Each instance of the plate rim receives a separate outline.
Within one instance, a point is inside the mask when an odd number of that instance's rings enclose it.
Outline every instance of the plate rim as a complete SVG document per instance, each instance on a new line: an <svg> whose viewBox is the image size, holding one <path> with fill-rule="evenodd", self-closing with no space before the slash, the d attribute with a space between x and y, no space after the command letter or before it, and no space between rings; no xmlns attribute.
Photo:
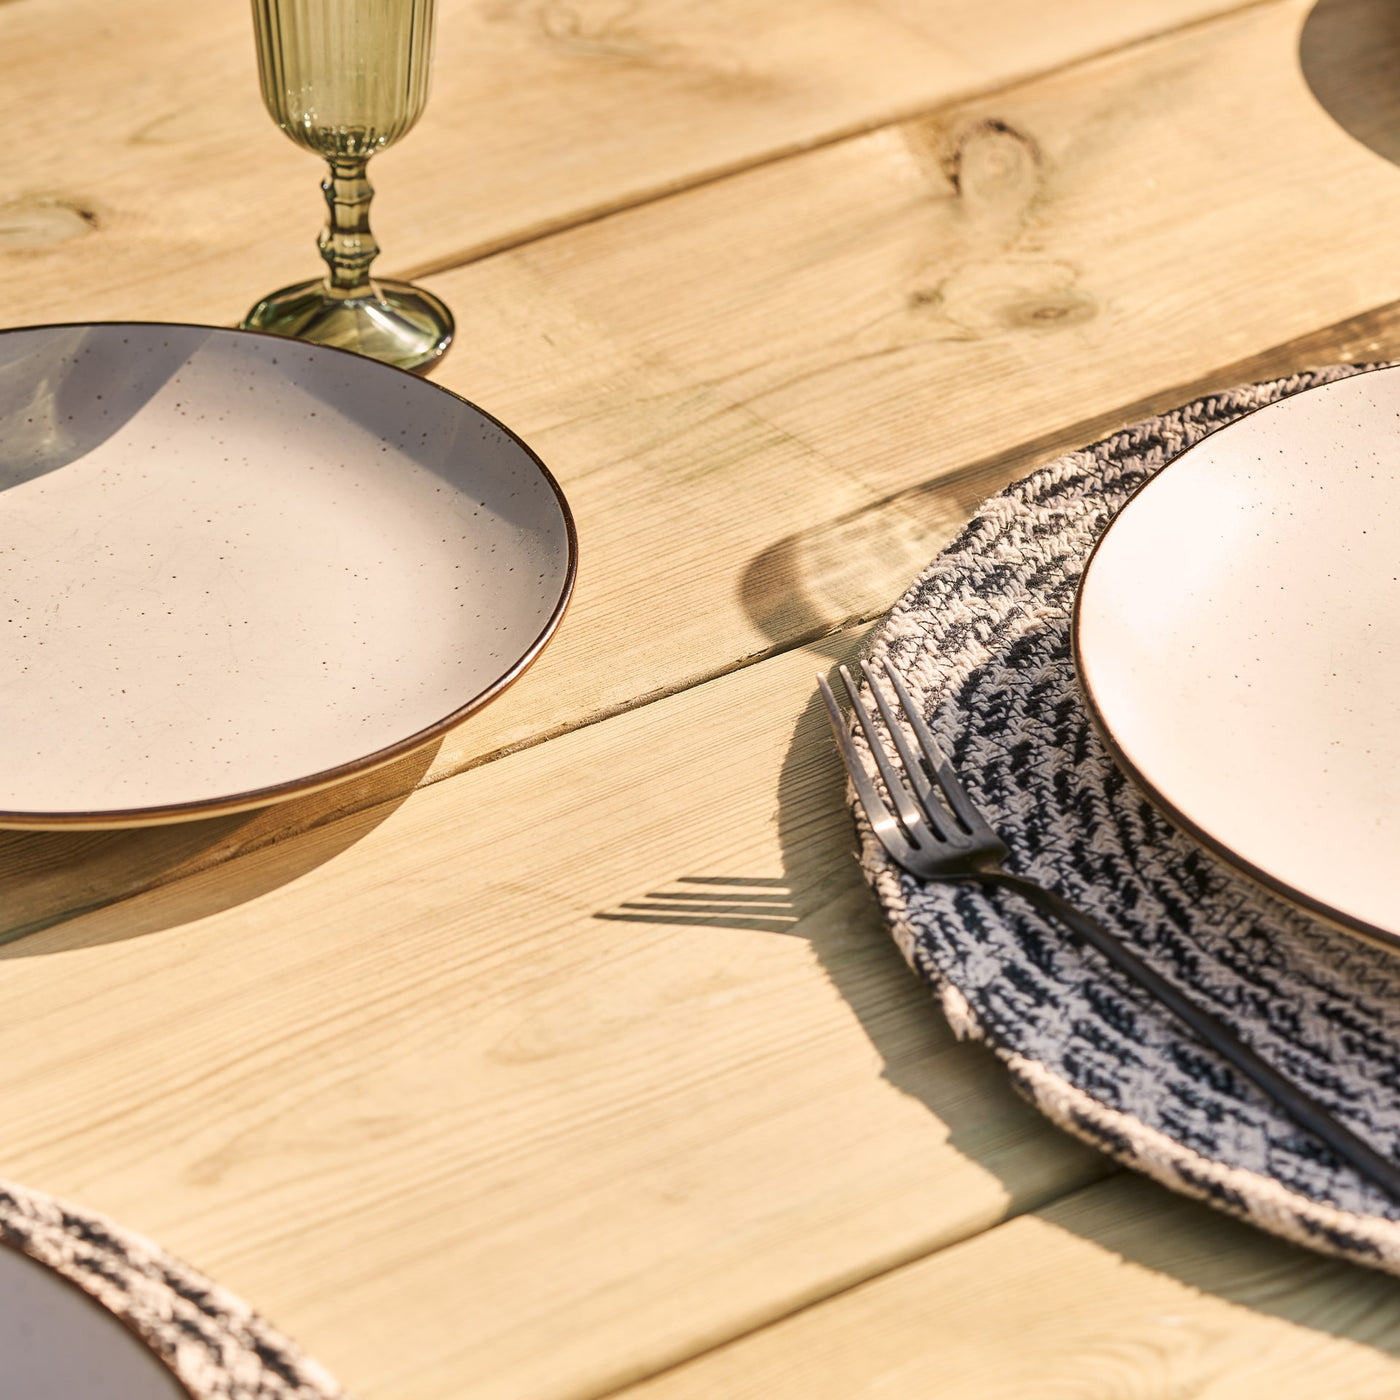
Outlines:
<svg viewBox="0 0 1400 1400"><path fill-rule="evenodd" d="M1381 927L1295 888L1280 877L1254 864L1196 823L1159 790L1121 748L1101 710L1087 676L1081 646L1082 603L1085 587L1099 550L1128 507L1190 453L1256 415L1303 396L1369 375L1393 371L1400 375L1400 364L1376 364L1357 369L1355 373L1289 393L1269 403L1254 405L1182 450L1133 490L1115 512L1089 552L1078 580L1071 616L1070 646L1077 685L1094 729L1117 766L1173 825L1238 871L1270 891L1346 932L1393 951L1400 949L1400 932Z"/></svg>
<svg viewBox="0 0 1400 1400"><path fill-rule="evenodd" d="M353 760L297 778L221 797L145 807L47 813L0 811L0 830L122 829L178 823L256 809L317 792L385 766L437 740L510 687L530 667L559 626L572 599L577 575L578 553L577 529L572 512L561 486L538 454L508 425L470 399L426 377L349 350L255 330L190 322L149 320L98 320L11 326L0 329L0 337L23 332L85 329L99 327L173 327L296 345L315 351L345 356L428 385L479 414L525 452L552 491L566 527L567 562L560 594L544 626L520 656L497 678L448 715L398 741Z"/></svg>
<svg viewBox="0 0 1400 1400"><path fill-rule="evenodd" d="M130 1317L107 1306L94 1292L32 1252L19 1240L0 1230L0 1250L24 1259L49 1275L68 1290L124 1329L171 1380L179 1392L190 1400L201 1400L184 1377L180 1375Z"/></svg>

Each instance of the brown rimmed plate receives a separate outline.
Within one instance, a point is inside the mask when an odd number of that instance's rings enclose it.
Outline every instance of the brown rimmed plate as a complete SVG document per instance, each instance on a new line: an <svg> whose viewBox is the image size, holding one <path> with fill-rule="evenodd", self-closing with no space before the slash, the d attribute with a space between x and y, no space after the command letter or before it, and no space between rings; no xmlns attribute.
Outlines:
<svg viewBox="0 0 1400 1400"><path fill-rule="evenodd" d="M488 413L440 387L357 355L256 333L157 322L28 327L0 333L0 827L119 827L189 819L266 805L372 769L433 741L505 688L534 658L558 625L574 583L577 549L572 516L558 485L531 449Z"/></svg>
<svg viewBox="0 0 1400 1400"><path fill-rule="evenodd" d="M1074 620L1075 662L1089 709L1120 765L1176 823L1249 875L1340 926L1395 948L1400 941L1400 562L1400 368L1382 368L1311 388L1241 417L1188 449L1139 489L1100 539L1082 577Z"/></svg>
<svg viewBox="0 0 1400 1400"><path fill-rule="evenodd" d="M26 1400L189 1400L189 1392L142 1340L86 1293L19 1251L0 1245L0 1391L0 1396Z"/></svg>

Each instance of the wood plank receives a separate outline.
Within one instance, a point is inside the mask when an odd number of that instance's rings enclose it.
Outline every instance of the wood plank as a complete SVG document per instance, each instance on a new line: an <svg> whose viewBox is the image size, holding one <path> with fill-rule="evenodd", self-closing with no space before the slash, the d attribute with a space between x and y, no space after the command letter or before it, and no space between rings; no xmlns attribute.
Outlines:
<svg viewBox="0 0 1400 1400"><path fill-rule="evenodd" d="M472 340L444 366L443 378L520 427L562 477L579 517L583 542L579 593L559 637L510 693L453 734L425 771L429 781L882 612L987 494L1046 458L1207 389L1332 360L1384 356L1400 346L1400 272L1373 231L1400 216L1400 182L1315 107L1292 55L1303 4L1258 9L1098 64L607 219L437 279L447 296L475 307ZM40 837L0 838L1 939L100 904L390 796L396 774L218 828L93 837L79 887L54 866L68 847ZM988 306L1014 304L1046 269L1073 266L1096 311L1089 319L1020 317L962 329L923 297L930 287L984 286ZM1218 190L1238 192L1222 212Z"/></svg>
<svg viewBox="0 0 1400 1400"><path fill-rule="evenodd" d="M1320 1395L1345 1395L1350 1400L1386 1400L1400 1392L1400 1280L1318 1257L1237 1224L1144 1181L1124 1176L1096 1186L813 1308L618 1396L618 1400L750 1399L874 1400L878 1397L1113 1397L1124 1400L1187 1396L1207 1400L1313 1400Z"/></svg>
<svg viewBox="0 0 1400 1400"><path fill-rule="evenodd" d="M442 0L434 97L412 137L374 161L384 272L438 267L733 169L1229 9L1240 0L1061 0L1053 26L1042 23L1032 0L999 0L994 4L753 0L635 5L609 0ZM242 0L128 0L118 10L100 0L13 0L0 6L1 108L8 139L0 189L0 325L119 317L232 323L263 293L321 270L312 244L322 216L318 164L279 135L260 108L248 8ZM470 335L471 307L458 307Z"/></svg>
<svg viewBox="0 0 1400 1400"><path fill-rule="evenodd" d="M449 738L429 775L434 777L884 610L962 523L975 502L1039 460L1211 385L1333 358L1357 326L1330 337L1323 328L1400 299L1400 268L1376 232L1400 221L1400 179L1319 110L1299 72L1296 47L1308 0L1260 8L999 94L637 209L433 279L447 299L475 308L473 338L441 375L521 430L559 474L580 519L580 590L560 637L510 696Z"/></svg>
<svg viewBox="0 0 1400 1400"><path fill-rule="evenodd" d="M1055 1131L1016 1096L985 1049L954 1043L938 1010L899 959L857 871L841 773L812 681L821 653L797 651L221 865L0 948L0 1099L6 1175L104 1211L193 1261L297 1337L361 1400L582 1397L625 1383L1105 1174L1105 1160ZM72 878L82 879L83 838L74 838Z"/></svg>

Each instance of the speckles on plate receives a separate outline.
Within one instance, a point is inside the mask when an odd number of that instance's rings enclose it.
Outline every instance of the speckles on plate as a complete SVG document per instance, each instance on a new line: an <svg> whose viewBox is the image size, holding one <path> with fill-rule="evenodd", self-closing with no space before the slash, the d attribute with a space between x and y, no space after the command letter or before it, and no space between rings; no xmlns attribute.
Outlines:
<svg viewBox="0 0 1400 1400"><path fill-rule="evenodd" d="M245 791L313 780L319 772L368 759L426 733L495 688L541 642L572 575L567 521L554 489L525 448L465 403L427 383L328 350L289 354L285 343L233 332L129 326L89 328L56 359L43 331L0 333L0 362L44 367L23 404L0 397L0 431L15 414L52 422L45 391L74 425L67 459L33 448L38 470L0 490L0 596L14 597L2 632L13 663L0 680L8 722L0 734L0 811L36 814L220 802Z"/></svg>
<svg viewBox="0 0 1400 1400"><path fill-rule="evenodd" d="M1080 599L1078 640L1086 685L1126 762L1168 807L1250 868L1349 921L1400 933L1400 898L1391 871L1400 836L1400 640L1395 620L1400 618L1400 465L1385 466L1400 407L1400 369L1358 374L1284 399L1218 431L1178 458L1123 508L1089 565ZM1313 816L1299 820L1302 801Z"/></svg>

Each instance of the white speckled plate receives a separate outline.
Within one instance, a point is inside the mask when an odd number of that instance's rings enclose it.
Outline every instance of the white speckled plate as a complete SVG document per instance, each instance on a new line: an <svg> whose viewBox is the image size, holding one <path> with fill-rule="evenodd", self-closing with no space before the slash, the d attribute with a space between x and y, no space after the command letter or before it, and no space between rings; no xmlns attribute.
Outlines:
<svg viewBox="0 0 1400 1400"><path fill-rule="evenodd" d="M124 826L189 818L262 805L374 768L433 740L504 688L535 656L559 622L574 582L576 547L571 513L551 475L521 441L480 409L428 382L352 354L249 332L160 324L93 324L0 332L0 827Z"/></svg>
<svg viewBox="0 0 1400 1400"><path fill-rule="evenodd" d="M1177 822L1253 876L1347 928L1393 943L1400 939L1400 368L1386 368L1311 389L1259 410L1210 436L1169 464L1129 501L1100 541L1083 575L1075 618L1076 665L1091 709L1123 767Z"/></svg>
<svg viewBox="0 0 1400 1400"><path fill-rule="evenodd" d="M189 1392L133 1332L81 1290L20 1252L0 1245L0 1391L0 1400L189 1400Z"/></svg>

